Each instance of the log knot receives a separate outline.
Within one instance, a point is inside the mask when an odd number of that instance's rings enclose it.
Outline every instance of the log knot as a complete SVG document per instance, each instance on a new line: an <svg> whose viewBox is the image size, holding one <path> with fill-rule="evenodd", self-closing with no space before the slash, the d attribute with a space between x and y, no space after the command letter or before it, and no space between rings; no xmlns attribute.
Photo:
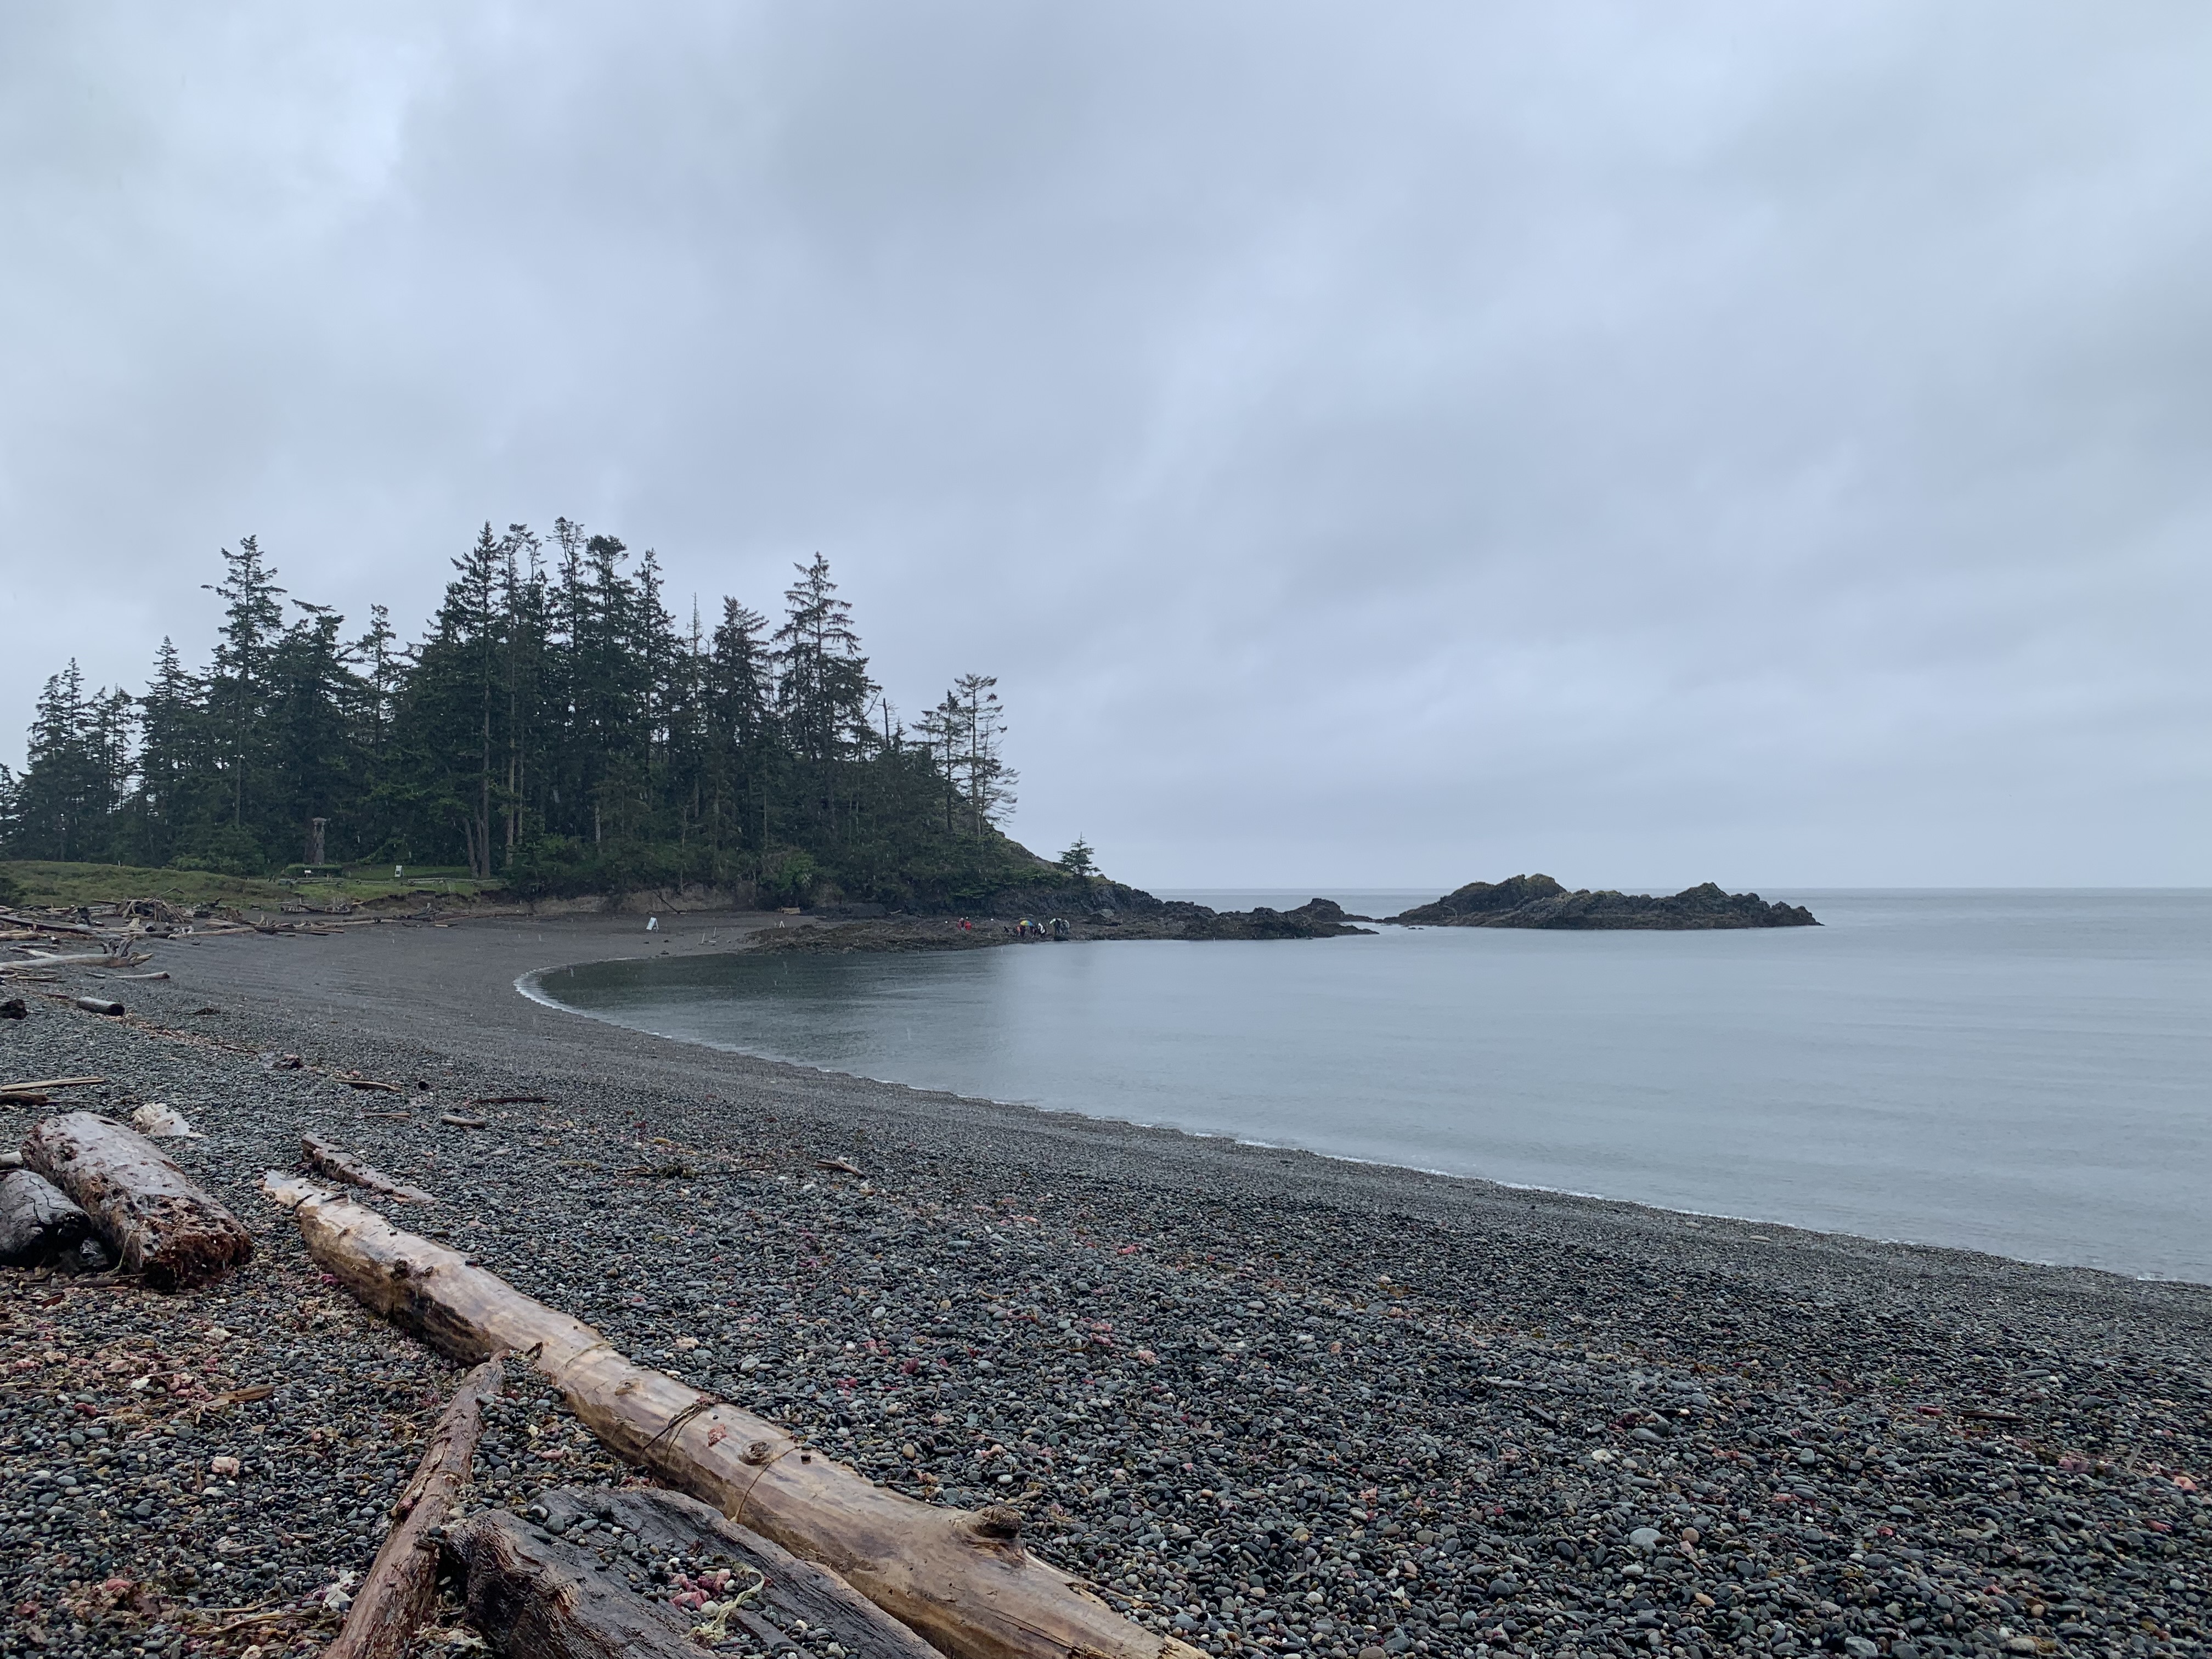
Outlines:
<svg viewBox="0 0 2212 1659"><path fill-rule="evenodd" d="M758 1465L769 1461L771 1449L768 1441L756 1440L748 1444L742 1454L743 1461L749 1464Z"/></svg>
<svg viewBox="0 0 2212 1659"><path fill-rule="evenodd" d="M1025 1519L1020 1510L1011 1504L991 1504L975 1514L972 1528L979 1536L998 1540L1012 1540L1019 1538Z"/></svg>

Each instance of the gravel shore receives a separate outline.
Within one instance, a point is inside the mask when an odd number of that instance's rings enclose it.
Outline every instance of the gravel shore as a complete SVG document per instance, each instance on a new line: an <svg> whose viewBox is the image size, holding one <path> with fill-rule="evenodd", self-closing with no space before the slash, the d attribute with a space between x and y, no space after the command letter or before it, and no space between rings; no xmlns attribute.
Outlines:
<svg viewBox="0 0 2212 1659"><path fill-rule="evenodd" d="M325 1282L255 1182L294 1161L303 1130L337 1140L442 1202L389 1212L605 1331L625 1351L785 1423L876 1479L949 1504L1020 1503L1038 1553L1091 1576L1138 1617L1218 1654L1527 1653L2196 1654L2207 1648L2212 1291L1532 1193L924 1093L684 1047L545 1009L514 993L516 975L565 961L728 947L759 919L687 917L649 945L634 918L382 926L335 938L246 938L162 946L167 982L65 980L28 986L29 1017L0 1023L0 1079L99 1073L68 1101L121 1114L150 1101L179 1109L206 1139L166 1144L255 1231L258 1260L216 1289L163 1297L123 1282L0 1269L0 1653L295 1652L326 1638L456 1373ZM622 1472L525 1372L487 1425L476 1501L525 1507L547 1485L622 1479ZM123 1021L82 1012L46 993L99 989L131 1005ZM38 1113L0 1105L10 1143Z"/></svg>

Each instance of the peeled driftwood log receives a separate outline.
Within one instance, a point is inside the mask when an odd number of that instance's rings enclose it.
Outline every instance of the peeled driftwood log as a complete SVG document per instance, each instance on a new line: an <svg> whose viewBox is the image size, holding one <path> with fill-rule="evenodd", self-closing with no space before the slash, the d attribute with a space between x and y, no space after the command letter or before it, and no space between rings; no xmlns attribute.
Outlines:
<svg viewBox="0 0 2212 1659"><path fill-rule="evenodd" d="M1124 1620L1073 1578L1030 1555L1021 1544L1019 1512L1000 1505L975 1515L924 1504L884 1488L797 1442L780 1427L623 1358L594 1328L529 1297L453 1249L395 1229L373 1210L272 1170L263 1189L295 1212L311 1255L365 1304L455 1358L474 1359L501 1348L526 1352L562 1393L571 1411L613 1450L800 1557L835 1571L869 1600L957 1659L1200 1659L1195 1649Z"/></svg>
<svg viewBox="0 0 2212 1659"><path fill-rule="evenodd" d="M469 1480L486 1400L495 1395L503 1380L501 1357L495 1353L469 1372L437 1422L416 1474L392 1508L396 1523L383 1543L337 1638L323 1650L321 1659L398 1659L436 1605L439 1557L437 1534Z"/></svg>
<svg viewBox="0 0 2212 1659"><path fill-rule="evenodd" d="M428 1204L435 1201L430 1194L396 1180L354 1158L334 1145L313 1135L301 1136L304 1160L315 1170L332 1179L407 1202Z"/></svg>
<svg viewBox="0 0 2212 1659"><path fill-rule="evenodd" d="M88 995L81 995L74 998L74 1006L85 1012L111 1017L120 1017L126 1012L122 1003L109 999Z"/></svg>
<svg viewBox="0 0 2212 1659"><path fill-rule="evenodd" d="M78 1243L91 1231L91 1220L84 1211L40 1175L18 1167L0 1176L0 1262L34 1263Z"/></svg>
<svg viewBox="0 0 2212 1659"><path fill-rule="evenodd" d="M223 1206L190 1181L162 1152L132 1130L87 1110L47 1118L33 1127L22 1143L26 1164L51 1180L88 1213L97 1231L114 1247L123 1270L141 1273L150 1288L165 1291L210 1284L252 1258L252 1244L246 1231Z"/></svg>
<svg viewBox="0 0 2212 1659"><path fill-rule="evenodd" d="M547 1516L542 1527L500 1510L480 1513L451 1530L447 1546L463 1564L471 1620L500 1653L538 1659L603 1659L637 1652L700 1656L690 1638L713 1644L722 1632L731 1644L762 1653L836 1643L853 1659L943 1659L934 1650L827 1568L807 1563L683 1493L649 1488L556 1488L537 1499ZM622 1533L617 1549L640 1545L656 1559L684 1562L684 1580L670 1588L693 1606L635 1594L599 1551Z"/></svg>

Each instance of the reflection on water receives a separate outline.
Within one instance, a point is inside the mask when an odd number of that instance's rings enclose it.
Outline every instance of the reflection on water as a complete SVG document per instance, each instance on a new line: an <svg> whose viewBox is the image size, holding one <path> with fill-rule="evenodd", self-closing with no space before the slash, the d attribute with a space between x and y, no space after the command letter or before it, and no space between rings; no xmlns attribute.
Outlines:
<svg viewBox="0 0 2212 1659"><path fill-rule="evenodd" d="M533 991L578 1011L665 1036L926 1087L1514 1182L2148 1274L2212 1280L2205 1078L2212 1073L2212 894L1769 893L1813 906L1824 928L1705 933L1564 933L1426 929L1327 941L1040 945L942 956L674 958L592 964L541 975ZM1326 894L1376 914L1381 895Z"/></svg>

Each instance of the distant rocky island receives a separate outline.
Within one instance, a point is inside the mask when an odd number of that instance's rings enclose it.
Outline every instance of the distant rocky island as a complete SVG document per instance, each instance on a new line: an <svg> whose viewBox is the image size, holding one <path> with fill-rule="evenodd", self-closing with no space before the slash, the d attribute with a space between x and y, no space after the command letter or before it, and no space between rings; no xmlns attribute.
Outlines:
<svg viewBox="0 0 2212 1659"><path fill-rule="evenodd" d="M1805 907L1765 902L1755 893L1730 894L1710 881L1669 896L1626 894L1613 890L1568 890L1547 874L1522 874L1498 883L1473 882L1437 900L1386 919L1396 924L1573 930L1689 930L1820 926Z"/></svg>

